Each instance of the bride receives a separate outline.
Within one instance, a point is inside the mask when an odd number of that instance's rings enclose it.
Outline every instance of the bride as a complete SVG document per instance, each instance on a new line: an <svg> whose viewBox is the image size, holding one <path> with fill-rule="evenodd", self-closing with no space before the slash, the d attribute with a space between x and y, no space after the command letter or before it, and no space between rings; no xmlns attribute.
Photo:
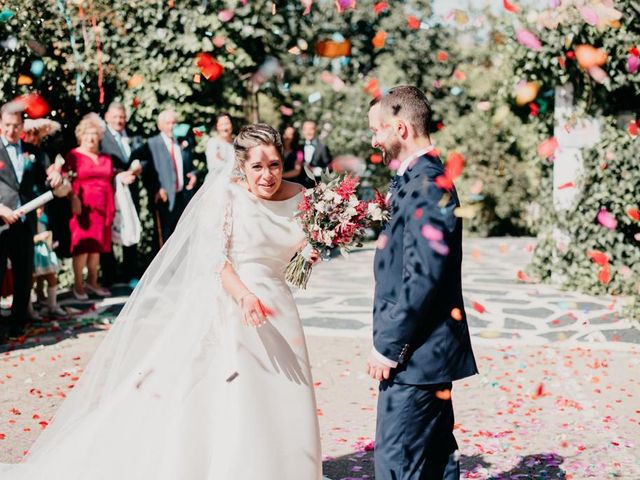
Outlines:
<svg viewBox="0 0 640 480"><path fill-rule="evenodd" d="M230 171L207 180L185 212L174 234L157 256L92 359L74 390L57 412L50 427L40 436L21 464L0 466L2 480L317 480L321 479L320 442L313 385L304 335L293 298L284 278L285 265L304 244L304 236L293 216L301 196L300 186L282 180L282 144L279 134L268 125L258 124L243 128L234 143L239 179L234 179Z"/></svg>

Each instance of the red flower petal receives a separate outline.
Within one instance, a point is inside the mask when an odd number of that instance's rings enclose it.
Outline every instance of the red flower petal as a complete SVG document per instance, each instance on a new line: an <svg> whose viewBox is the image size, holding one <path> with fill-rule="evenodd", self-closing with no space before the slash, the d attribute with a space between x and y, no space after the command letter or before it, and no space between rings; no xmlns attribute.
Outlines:
<svg viewBox="0 0 640 480"><path fill-rule="evenodd" d="M631 219L635 221L640 222L640 210L639 210L635 208L629 208L626 213Z"/></svg>
<svg viewBox="0 0 640 480"><path fill-rule="evenodd" d="M477 302L473 302L472 304L472 308L478 312L480 313L484 313L486 312L486 308L481 304Z"/></svg>
<svg viewBox="0 0 640 480"><path fill-rule="evenodd" d="M587 254L592 261L601 266L606 266L609 262L609 258L607 254L603 252L595 250L596 251L589 251Z"/></svg>
<svg viewBox="0 0 640 480"><path fill-rule="evenodd" d="M506 11L513 13L517 13L519 10L519 9L516 5L512 4L507 0L503 0L503 5Z"/></svg>
<svg viewBox="0 0 640 480"><path fill-rule="evenodd" d="M447 157L445 169L447 177L453 181L461 175L464 168L464 162L465 164L464 156L460 153L456 151L452 151Z"/></svg>
<svg viewBox="0 0 640 480"><path fill-rule="evenodd" d="M387 2L382 2L384 1L380 2L377 2L373 7L374 12L378 15L386 10L389 6Z"/></svg>
<svg viewBox="0 0 640 480"><path fill-rule="evenodd" d="M438 187L445 190L450 190L453 188L453 184L451 180L445 175L441 175L436 178L435 182Z"/></svg>
<svg viewBox="0 0 640 480"><path fill-rule="evenodd" d="M407 22L409 29L413 29L416 30L420 28L421 23L419 19L416 17L411 15L407 17Z"/></svg>

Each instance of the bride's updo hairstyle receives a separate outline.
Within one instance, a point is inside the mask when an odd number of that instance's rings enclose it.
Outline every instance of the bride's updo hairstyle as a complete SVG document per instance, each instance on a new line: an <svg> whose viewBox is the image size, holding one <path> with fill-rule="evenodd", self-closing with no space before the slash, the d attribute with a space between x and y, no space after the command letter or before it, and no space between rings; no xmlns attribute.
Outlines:
<svg viewBox="0 0 640 480"><path fill-rule="evenodd" d="M233 144L235 153L236 163L236 167L239 171L243 171L246 162L248 158L248 153L251 148L263 145L273 145L279 153L281 160L283 157L283 146L280 134L272 126L262 123L248 125L242 128L236 137Z"/></svg>

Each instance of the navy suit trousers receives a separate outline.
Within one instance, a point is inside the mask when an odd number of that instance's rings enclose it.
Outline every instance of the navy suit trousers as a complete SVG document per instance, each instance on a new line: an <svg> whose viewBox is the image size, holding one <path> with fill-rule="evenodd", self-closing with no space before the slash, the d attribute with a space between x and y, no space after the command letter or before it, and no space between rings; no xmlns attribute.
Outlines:
<svg viewBox="0 0 640 480"><path fill-rule="evenodd" d="M436 385L411 385L396 383L392 381L383 381L380 385L375 450L375 480L459 480L460 471L457 453L458 446L453 434L454 416L451 398L445 399L436 397L436 391L451 390L453 384L447 383Z"/></svg>

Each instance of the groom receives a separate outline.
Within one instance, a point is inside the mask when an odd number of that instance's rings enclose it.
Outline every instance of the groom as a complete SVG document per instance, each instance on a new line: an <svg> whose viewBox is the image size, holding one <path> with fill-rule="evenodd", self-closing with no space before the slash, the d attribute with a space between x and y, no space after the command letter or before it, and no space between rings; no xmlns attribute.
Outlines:
<svg viewBox="0 0 640 480"><path fill-rule="evenodd" d="M452 381L476 374L477 369L471 346L461 290L462 222L453 213L459 205L456 190L447 178L442 164L430 141L428 133L431 111L428 101L423 92L413 86L398 86L370 104L369 119L373 147L381 150L385 164L398 161L397 174L390 187L390 204L391 218L380 237L374 263L376 284L373 317L373 348L367 367L369 375L380 382L375 453L375 480L414 480L459 479L457 444L453 434L454 418L451 396Z"/></svg>

